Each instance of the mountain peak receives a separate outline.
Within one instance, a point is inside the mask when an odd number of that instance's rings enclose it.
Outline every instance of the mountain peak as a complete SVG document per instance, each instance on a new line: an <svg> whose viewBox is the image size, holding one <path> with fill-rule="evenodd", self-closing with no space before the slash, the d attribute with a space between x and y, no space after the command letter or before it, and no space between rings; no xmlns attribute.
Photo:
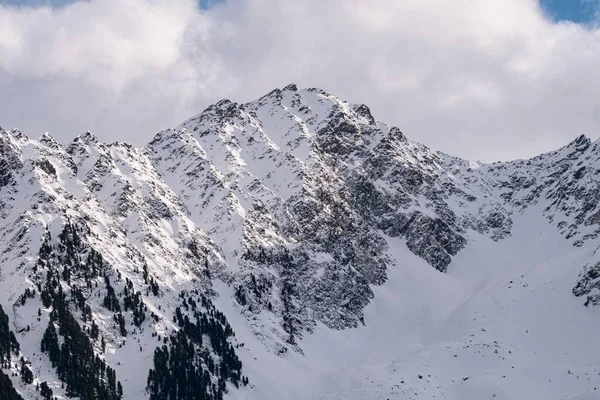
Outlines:
<svg viewBox="0 0 600 400"><path fill-rule="evenodd" d="M283 88L283 91L288 91L297 92L298 90L297 84L291 83L289 84Z"/></svg>
<svg viewBox="0 0 600 400"><path fill-rule="evenodd" d="M27 140L28 138L23 132L18 129L14 128L13 129L5 130L1 130L0 133L9 138L13 138L19 140Z"/></svg>
<svg viewBox="0 0 600 400"><path fill-rule="evenodd" d="M60 146L54 137L47 132L44 132L38 140L39 140L39 142L51 148L56 150L60 148Z"/></svg>
<svg viewBox="0 0 600 400"><path fill-rule="evenodd" d="M397 398L401 397L462 399L471 396L521 398L511 385L521 382L528 395L568 397L592 388L593 383L564 372L567 364L580 376L597 375L597 332L600 327L583 305L600 304L599 260L588 260L600 236L599 186L600 155L583 135L567 146L534 159L481 165L442 153L407 139L398 128L376 121L367 105L348 103L321 89L300 90L292 84L244 105L223 99L176 128L160 131L143 149L121 142L105 145L89 132L77 136L64 152L48 134L36 140L16 140L22 133L0 133L0 365L0 382L12 382L23 398L85 396L93 392L108 400L169 397L174 387L193 389L186 398L319 399ZM13 361L4 361L11 331L20 344L9 349ZM570 300L574 278L585 264L573 293L583 301ZM81 374L70 374L69 368L81 368Z"/></svg>
<svg viewBox="0 0 600 400"><path fill-rule="evenodd" d="M74 142L80 142L86 145L88 145L95 144L99 142L99 139L93 134L89 131L86 131L86 132L77 136L73 141Z"/></svg>
<svg viewBox="0 0 600 400"><path fill-rule="evenodd" d="M222 109L228 109L228 108L237 106L237 103L230 101L232 100L226 99L222 99L215 104L216 107Z"/></svg>
<svg viewBox="0 0 600 400"><path fill-rule="evenodd" d="M579 136L569 144L569 146L573 145L579 147L583 146L587 146L591 144L591 139L587 137L588 136L582 134L582 135Z"/></svg>

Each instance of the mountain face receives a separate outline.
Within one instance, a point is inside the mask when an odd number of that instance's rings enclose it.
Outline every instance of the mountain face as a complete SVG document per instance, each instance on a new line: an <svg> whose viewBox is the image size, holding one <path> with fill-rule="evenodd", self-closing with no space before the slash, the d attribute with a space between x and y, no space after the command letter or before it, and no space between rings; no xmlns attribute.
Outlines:
<svg viewBox="0 0 600 400"><path fill-rule="evenodd" d="M105 144L88 132L63 145L47 134L35 140L16 130L0 130L0 397L10 399L66 398L97 399L368 399L595 398L600 368L596 340L600 319L594 306L600 304L600 143L581 136L563 148L531 159L489 164L462 160L411 141L397 128L375 120L367 106L349 104L320 89L301 90L291 84L244 105L222 100L178 127L158 133L143 149L124 143Z"/></svg>

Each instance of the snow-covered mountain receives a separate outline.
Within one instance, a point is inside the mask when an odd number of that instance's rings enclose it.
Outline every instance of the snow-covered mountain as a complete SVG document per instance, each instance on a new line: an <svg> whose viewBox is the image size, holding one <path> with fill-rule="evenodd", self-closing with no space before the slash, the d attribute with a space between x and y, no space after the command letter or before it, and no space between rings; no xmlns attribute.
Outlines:
<svg viewBox="0 0 600 400"><path fill-rule="evenodd" d="M462 160L411 141L397 128L375 120L367 106L350 104L320 89L300 90L292 84L244 105L222 100L176 128L158 133L143 149L124 143L105 144L88 132L63 145L47 134L35 140L16 130L0 130L0 397L10 399L64 398L99 399L487 399L600 399L600 350L596 337L600 329L600 195L600 144L582 136L560 149L531 159L489 164Z"/></svg>

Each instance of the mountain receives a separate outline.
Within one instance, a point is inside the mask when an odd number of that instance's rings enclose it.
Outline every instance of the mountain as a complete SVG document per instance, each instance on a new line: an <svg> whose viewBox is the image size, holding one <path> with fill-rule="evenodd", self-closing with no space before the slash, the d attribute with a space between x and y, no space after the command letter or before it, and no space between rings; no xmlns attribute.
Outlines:
<svg viewBox="0 0 600 400"><path fill-rule="evenodd" d="M509 399L587 399L599 397L600 281L600 144L582 136L560 149L531 159L489 164L459 159L410 140L398 129L376 120L367 106L348 103L320 89L299 89L292 84L244 105L223 99L175 128L159 132L143 149L124 143L103 143L88 131L64 146L47 134L33 140L17 130L0 130L0 394L7 399L67 398L94 399Z"/></svg>

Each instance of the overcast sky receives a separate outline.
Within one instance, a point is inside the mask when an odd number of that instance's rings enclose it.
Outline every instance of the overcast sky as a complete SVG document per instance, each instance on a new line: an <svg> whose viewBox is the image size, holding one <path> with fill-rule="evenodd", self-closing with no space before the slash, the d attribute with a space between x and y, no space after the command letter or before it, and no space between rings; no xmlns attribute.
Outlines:
<svg viewBox="0 0 600 400"><path fill-rule="evenodd" d="M35 7L0 5L0 127L17 127L32 137L47 131L63 142L89 129L105 141L126 140L142 146L160 129L174 126L223 97L243 103L292 82L304 87L320 87L350 102L367 104L376 118L397 126L409 137L437 149L472 159L491 161L531 156L564 145L582 133L596 139L600 134L600 31L593 22L577 23L562 21L534 0L232 0L202 9L195 0L92 0L77 2L24 0Z"/></svg>

